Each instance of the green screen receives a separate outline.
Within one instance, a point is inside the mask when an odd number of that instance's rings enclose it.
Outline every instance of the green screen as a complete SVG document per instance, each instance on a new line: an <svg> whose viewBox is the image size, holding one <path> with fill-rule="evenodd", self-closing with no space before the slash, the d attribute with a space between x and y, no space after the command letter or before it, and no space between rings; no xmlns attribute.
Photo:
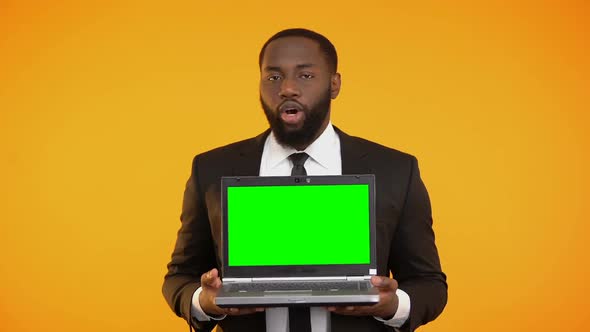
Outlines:
<svg viewBox="0 0 590 332"><path fill-rule="evenodd" d="M227 197L228 207L228 266L304 265L347 264L370 264L369 203L369 187L365 184L358 185L323 185L228 187Z"/></svg>

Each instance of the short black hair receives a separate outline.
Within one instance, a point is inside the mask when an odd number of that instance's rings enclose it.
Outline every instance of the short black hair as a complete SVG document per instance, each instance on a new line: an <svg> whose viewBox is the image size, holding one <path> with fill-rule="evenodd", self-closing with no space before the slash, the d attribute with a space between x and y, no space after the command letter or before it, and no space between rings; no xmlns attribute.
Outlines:
<svg viewBox="0 0 590 332"><path fill-rule="evenodd" d="M259 56L259 69L261 67L265 51L269 43L275 40L286 37L304 37L316 41L319 45L321 51L325 56L329 66L333 73L337 72L338 57L334 45L324 36L316 32L302 28L293 28L280 31L268 39L261 49Z"/></svg>

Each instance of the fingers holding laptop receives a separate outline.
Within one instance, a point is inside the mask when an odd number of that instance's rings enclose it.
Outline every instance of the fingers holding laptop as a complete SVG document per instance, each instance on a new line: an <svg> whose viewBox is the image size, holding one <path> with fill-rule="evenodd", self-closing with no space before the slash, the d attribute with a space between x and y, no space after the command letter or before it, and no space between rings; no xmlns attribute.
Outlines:
<svg viewBox="0 0 590 332"><path fill-rule="evenodd" d="M201 275L201 286L202 290L199 296L199 302L203 311L210 316L221 315L225 315L225 310L215 305L215 298L217 293L221 287L222 283L219 277L217 269L213 269Z"/></svg>
<svg viewBox="0 0 590 332"><path fill-rule="evenodd" d="M222 282L219 276L218 270L214 268L201 276L201 286L202 290L199 296L199 302L203 311L210 316L225 315L239 315L250 314L256 312L264 311L264 308L220 308L215 303L215 298L222 285Z"/></svg>
<svg viewBox="0 0 590 332"><path fill-rule="evenodd" d="M392 318L396 313L398 306L398 299L396 292L398 285L396 280L388 277L378 276L374 276L370 279L373 286L379 290L379 301L377 304L370 306L334 306L328 307L329 311L339 314L361 316L373 316L388 319Z"/></svg>

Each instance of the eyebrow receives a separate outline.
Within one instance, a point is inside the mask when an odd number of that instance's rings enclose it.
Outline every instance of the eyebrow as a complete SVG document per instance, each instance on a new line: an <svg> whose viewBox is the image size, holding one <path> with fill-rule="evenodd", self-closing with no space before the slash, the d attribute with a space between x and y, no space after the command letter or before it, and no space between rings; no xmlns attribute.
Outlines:
<svg viewBox="0 0 590 332"><path fill-rule="evenodd" d="M265 68L264 66L264 71L275 71L282 72L281 67L277 66L266 66ZM296 65L296 69L303 69L308 68L316 66L315 65L311 63L303 63L305 64L300 64Z"/></svg>

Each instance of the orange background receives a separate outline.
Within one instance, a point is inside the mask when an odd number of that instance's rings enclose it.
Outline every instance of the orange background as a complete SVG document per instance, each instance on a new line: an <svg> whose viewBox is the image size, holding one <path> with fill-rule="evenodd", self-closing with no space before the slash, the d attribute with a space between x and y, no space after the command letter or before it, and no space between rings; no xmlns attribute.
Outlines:
<svg viewBox="0 0 590 332"><path fill-rule="evenodd" d="M589 172L590 9L587 1L482 2L400 1L331 2L311 1L286 2L170 1L0 1L0 331L184 331L187 325L171 313L159 290L178 228L182 194L194 153L258 134L267 126L258 102L258 51L266 39L282 28L303 26L328 35L339 51L343 81L342 93L333 106L333 122L346 131L416 155L432 199L438 247L449 284L449 303L441 317L420 331L585 331L590 324L588 309L588 223Z"/></svg>

